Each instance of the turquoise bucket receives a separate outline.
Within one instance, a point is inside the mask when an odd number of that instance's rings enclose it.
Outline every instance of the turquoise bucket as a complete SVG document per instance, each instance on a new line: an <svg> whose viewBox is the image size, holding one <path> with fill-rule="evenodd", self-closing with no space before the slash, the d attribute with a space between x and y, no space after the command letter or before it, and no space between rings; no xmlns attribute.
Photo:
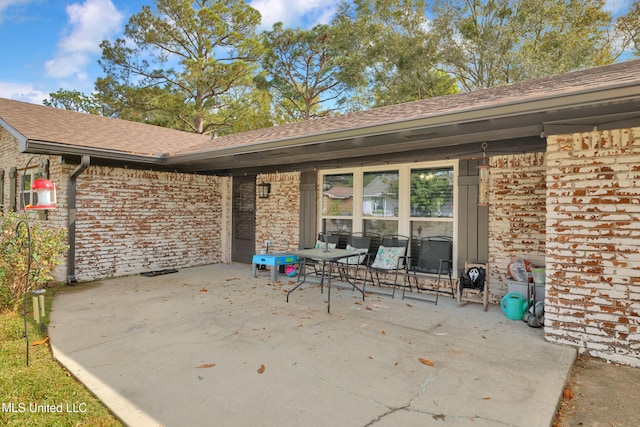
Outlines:
<svg viewBox="0 0 640 427"><path fill-rule="evenodd" d="M515 320L521 320L523 316L527 309L528 305L525 298L522 294L513 292L505 295L501 300L500 304L503 311L508 319Z"/></svg>

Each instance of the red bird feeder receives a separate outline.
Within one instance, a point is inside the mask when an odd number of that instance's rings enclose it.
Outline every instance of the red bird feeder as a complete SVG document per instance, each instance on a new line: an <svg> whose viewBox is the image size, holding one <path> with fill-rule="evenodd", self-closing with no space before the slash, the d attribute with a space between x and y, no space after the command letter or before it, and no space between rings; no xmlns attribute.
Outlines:
<svg viewBox="0 0 640 427"><path fill-rule="evenodd" d="M46 179L35 179L30 188L37 193L37 205L29 205L25 206L25 209L35 210L36 209L56 209L56 192L55 185L50 180Z"/></svg>

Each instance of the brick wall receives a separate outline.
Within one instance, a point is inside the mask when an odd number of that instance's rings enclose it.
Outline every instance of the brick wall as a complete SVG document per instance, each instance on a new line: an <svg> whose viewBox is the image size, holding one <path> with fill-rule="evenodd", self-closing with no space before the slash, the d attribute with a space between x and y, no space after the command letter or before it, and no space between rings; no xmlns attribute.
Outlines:
<svg viewBox="0 0 640 427"><path fill-rule="evenodd" d="M3 200L4 212L10 212L11 205L10 200L10 188L11 184L10 169L17 166L19 176L27 165L31 168L38 168L41 159L49 161L49 178L56 185L57 203L58 209L47 211L46 215L42 212L29 212L29 220L31 224L37 223L41 226L52 229L66 228L67 222L66 198L67 190L66 170L68 166L58 161L58 156L34 156L30 154L19 154L18 149L18 142L12 135L3 128L0 128L0 170L4 171L4 196ZM52 275L56 281L64 281L66 277L66 258L63 258L62 263ZM18 183L22 177L18 176Z"/></svg>
<svg viewBox="0 0 640 427"><path fill-rule="evenodd" d="M489 273L491 301L498 302L507 292L507 283L510 279L507 275L507 267L514 257L522 257L543 266L545 260L546 222L546 166L544 153L528 153L513 155L497 156L490 158L489 243Z"/></svg>
<svg viewBox="0 0 640 427"><path fill-rule="evenodd" d="M130 274L167 268L181 268L198 265L221 262L226 255L228 240L222 236L229 233L223 223L225 219L222 210L230 197L229 185L224 182L227 178L208 176L91 166L79 176L77 193L76 276L79 281Z"/></svg>
<svg viewBox="0 0 640 427"><path fill-rule="evenodd" d="M271 183L271 192L268 198L256 198L256 249L265 248L265 240L271 240L269 251L292 251L298 249L299 235L300 193L300 172L292 172L288 173L282 173L262 174L257 176L256 183Z"/></svg>
<svg viewBox="0 0 640 427"><path fill-rule="evenodd" d="M576 347L582 353L629 365L640 366L640 127L628 130L606 131L548 137L548 156L547 193L549 201L547 212L547 274L545 331L548 340Z"/></svg>

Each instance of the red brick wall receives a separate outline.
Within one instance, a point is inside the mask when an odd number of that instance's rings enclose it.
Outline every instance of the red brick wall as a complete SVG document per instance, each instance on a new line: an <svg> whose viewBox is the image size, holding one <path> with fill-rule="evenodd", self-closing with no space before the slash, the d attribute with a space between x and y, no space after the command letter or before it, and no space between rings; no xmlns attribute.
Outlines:
<svg viewBox="0 0 640 427"><path fill-rule="evenodd" d="M271 192L268 198L256 198L256 249L265 248L265 240L271 240L269 251L290 251L298 249L299 235L300 191L300 172L292 172L288 173L282 173L262 174L257 176L257 183L271 183Z"/></svg>
<svg viewBox="0 0 640 427"><path fill-rule="evenodd" d="M546 235L545 231L546 221L546 166L544 152L491 157L490 162L489 241L489 277L491 301L498 302L507 292L507 281L511 280L507 274L507 267L514 257L521 257L541 265L544 264Z"/></svg>
<svg viewBox="0 0 640 427"><path fill-rule="evenodd" d="M640 128L554 136L548 138L548 163L547 186L548 190L546 320L545 329L548 340L577 347L580 352L625 364L640 366Z"/></svg>

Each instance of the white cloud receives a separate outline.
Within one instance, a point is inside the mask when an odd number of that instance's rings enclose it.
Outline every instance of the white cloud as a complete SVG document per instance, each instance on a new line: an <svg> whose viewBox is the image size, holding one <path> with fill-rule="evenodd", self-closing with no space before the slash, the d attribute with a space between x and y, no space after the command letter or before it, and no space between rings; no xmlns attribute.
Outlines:
<svg viewBox="0 0 640 427"><path fill-rule="evenodd" d="M19 83L0 82L0 98L4 98L27 102L38 104L41 104L44 99L48 98L49 94L36 89L32 85Z"/></svg>
<svg viewBox="0 0 640 427"><path fill-rule="evenodd" d="M248 3L260 12L262 16L261 28L266 29L271 29L276 22L283 22L285 27L293 28L297 27L306 28L310 28L317 24L327 24L333 16L340 2L339 0L308 0L304 1L296 0L253 0Z"/></svg>
<svg viewBox="0 0 640 427"><path fill-rule="evenodd" d="M8 9L13 6L17 6L27 4L34 0L0 0L0 24L3 20L4 16L4 12Z"/></svg>
<svg viewBox="0 0 640 427"><path fill-rule="evenodd" d="M57 51L54 57L45 63L45 70L48 77L59 78L65 78L72 77L82 80L87 78L85 71L88 64L100 54L100 44L103 40L108 39L122 30L124 15L118 11L110 0L85 0L84 3L74 3L65 8L68 15L68 24L65 36L59 40Z"/></svg>

